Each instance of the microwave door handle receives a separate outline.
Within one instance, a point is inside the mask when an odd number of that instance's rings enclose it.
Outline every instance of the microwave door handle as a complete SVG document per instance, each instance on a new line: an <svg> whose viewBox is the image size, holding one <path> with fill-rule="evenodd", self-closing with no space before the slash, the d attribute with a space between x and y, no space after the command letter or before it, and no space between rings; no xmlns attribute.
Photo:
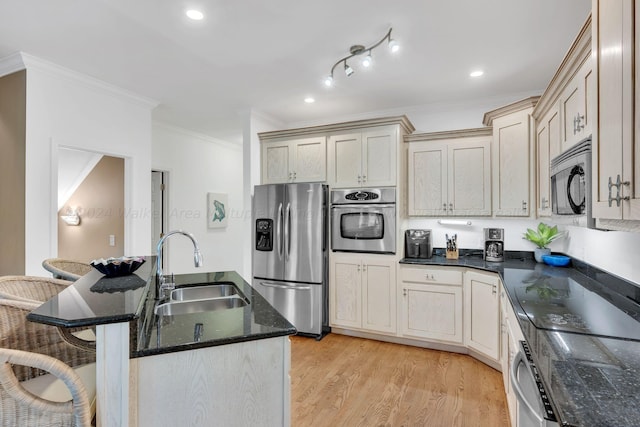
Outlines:
<svg viewBox="0 0 640 427"><path fill-rule="evenodd" d="M276 231L277 249L279 257L282 258L283 252L282 229L283 215L282 204L281 202L278 207L277 219L276 224Z"/></svg>
<svg viewBox="0 0 640 427"><path fill-rule="evenodd" d="M544 419L533 406L526 398L517 378L517 374L518 368L521 363L527 365L522 351L518 351L516 355L510 368L510 377L511 383L513 387L518 401L524 404L524 405L532 415L536 418L538 422L542 425ZM528 371L527 369L527 374L531 374Z"/></svg>
<svg viewBox="0 0 640 427"><path fill-rule="evenodd" d="M397 205L394 203L382 203L380 204L352 204L332 205L330 209L376 209L389 208L393 208Z"/></svg>

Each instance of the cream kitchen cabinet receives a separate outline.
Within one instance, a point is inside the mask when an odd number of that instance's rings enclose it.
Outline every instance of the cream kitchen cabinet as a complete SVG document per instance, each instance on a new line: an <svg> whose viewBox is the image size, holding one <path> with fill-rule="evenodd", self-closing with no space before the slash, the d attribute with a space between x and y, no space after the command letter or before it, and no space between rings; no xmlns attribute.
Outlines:
<svg viewBox="0 0 640 427"><path fill-rule="evenodd" d="M493 130L492 149L492 173L493 214L498 217L529 217L535 211L532 205L535 193L534 152L534 125L530 114L540 97L531 97L487 113L482 121L485 126L491 126Z"/></svg>
<svg viewBox="0 0 640 427"><path fill-rule="evenodd" d="M399 135L397 126L386 126L382 127L355 131L351 133L339 134L329 136L328 145L328 183L333 188L396 186L397 167L396 162L397 156Z"/></svg>
<svg viewBox="0 0 640 427"><path fill-rule="evenodd" d="M400 270L401 282L399 286L400 326L399 334L404 337L425 340L434 340L461 345L463 341L463 332L462 321L463 317L462 276L462 271L454 268L422 267L413 266L409 267L402 266Z"/></svg>
<svg viewBox="0 0 640 427"><path fill-rule="evenodd" d="M640 101L640 87L637 83L640 76L640 69L634 62L640 53L640 34L633 35L634 22L640 22L640 4L633 0L622 0L614 2L595 0L593 10L594 35L593 48L596 52L596 69L598 85L597 99L598 111L598 119L594 126L592 145L593 166L592 207L597 226L604 228L627 229L638 229L640 217L640 152L639 148L640 110L636 107ZM634 117L634 102L636 106Z"/></svg>
<svg viewBox="0 0 640 427"><path fill-rule="evenodd" d="M293 140L273 141L262 143L262 184L300 182L322 182L326 180L326 137L322 136Z"/></svg>
<svg viewBox="0 0 640 427"><path fill-rule="evenodd" d="M355 328L369 331L396 334L396 265L397 259L393 256L383 256L340 253L332 253L330 264L330 322L332 327Z"/></svg>
<svg viewBox="0 0 640 427"><path fill-rule="evenodd" d="M595 116L594 106L594 100L595 82L591 57L589 56L585 61L572 79L568 83L560 97L560 111L562 120L561 137L561 151L563 152L582 140L586 137L590 136L592 132L592 121Z"/></svg>
<svg viewBox="0 0 640 427"><path fill-rule="evenodd" d="M551 199L550 160L559 154L560 150L560 127L559 108L557 104L539 121L536 131L537 169L537 213L538 217L547 217L551 216Z"/></svg>
<svg viewBox="0 0 640 427"><path fill-rule="evenodd" d="M408 155L408 214L412 216L491 216L491 127L458 131L411 135L404 139L409 142Z"/></svg>
<svg viewBox="0 0 640 427"><path fill-rule="evenodd" d="M467 271L464 276L464 341L466 346L496 361L500 361L500 303L499 296L500 280L497 274L482 273L474 271Z"/></svg>

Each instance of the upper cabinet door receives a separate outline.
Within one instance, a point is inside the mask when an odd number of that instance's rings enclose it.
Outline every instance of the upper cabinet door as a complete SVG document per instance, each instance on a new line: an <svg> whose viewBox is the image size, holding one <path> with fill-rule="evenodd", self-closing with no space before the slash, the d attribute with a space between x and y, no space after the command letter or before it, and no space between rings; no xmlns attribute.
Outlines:
<svg viewBox="0 0 640 427"><path fill-rule="evenodd" d="M590 57L588 57L576 74L571 80L563 92L560 101L560 109L562 116L563 122L561 138L561 149L563 152L570 148L577 143L592 134L591 116L594 112L592 102L595 88Z"/></svg>
<svg viewBox="0 0 640 427"><path fill-rule="evenodd" d="M292 142L292 149L294 153L295 163L293 170L293 182L324 182L326 179L326 137L321 137L309 138Z"/></svg>
<svg viewBox="0 0 640 427"><path fill-rule="evenodd" d="M362 177L361 184L365 186L370 186L374 187L383 186L396 186L396 160L398 133L397 127L389 127L373 131L364 132L362 136L363 147Z"/></svg>
<svg viewBox="0 0 640 427"><path fill-rule="evenodd" d="M408 214L412 216L442 216L447 214L448 207L447 170L447 160L448 152L446 143L421 142L413 142L409 144L408 155L409 162L408 167Z"/></svg>
<svg viewBox="0 0 640 427"><path fill-rule="evenodd" d="M357 187L361 186L362 176L362 135L359 133L351 133L353 134L335 135L329 137L328 158L328 181L329 185L335 188L340 188Z"/></svg>
<svg viewBox="0 0 640 427"><path fill-rule="evenodd" d="M530 217L531 211L532 175L531 162L532 156L530 139L531 135L530 114L531 108L493 119L493 170L494 174L493 181L493 200L494 212L496 216L522 217Z"/></svg>
<svg viewBox="0 0 640 427"><path fill-rule="evenodd" d="M448 146L448 214L458 216L488 216L492 215L491 206L491 136L450 142Z"/></svg>
<svg viewBox="0 0 640 427"><path fill-rule="evenodd" d="M290 160L291 154L288 141L276 141L262 144L262 184L279 183L285 183L290 182Z"/></svg>
<svg viewBox="0 0 640 427"><path fill-rule="evenodd" d="M597 68L598 90L597 94L598 120L592 146L593 170L593 216L602 219L630 219L640 216L638 209L633 210L631 205L636 205L634 199L634 158L633 143L634 119L633 114L634 90L638 92L638 87L634 87L633 63L634 47L633 24L634 0L609 1L601 0L594 2L593 18L595 26L593 47L597 50ZM630 197L625 202L624 197Z"/></svg>

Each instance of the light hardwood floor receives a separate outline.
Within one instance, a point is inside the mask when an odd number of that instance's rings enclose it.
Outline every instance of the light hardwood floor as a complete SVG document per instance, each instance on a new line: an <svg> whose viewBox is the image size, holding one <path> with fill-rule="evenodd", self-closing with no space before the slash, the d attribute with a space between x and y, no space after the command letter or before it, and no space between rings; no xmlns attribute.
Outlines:
<svg viewBox="0 0 640 427"><path fill-rule="evenodd" d="M407 426L449 427L454 426L509 426L505 394L500 373L468 356L464 355L351 337L330 333L322 341L296 336L292 336L291 379L292 386L291 419L292 427L321 426Z"/></svg>

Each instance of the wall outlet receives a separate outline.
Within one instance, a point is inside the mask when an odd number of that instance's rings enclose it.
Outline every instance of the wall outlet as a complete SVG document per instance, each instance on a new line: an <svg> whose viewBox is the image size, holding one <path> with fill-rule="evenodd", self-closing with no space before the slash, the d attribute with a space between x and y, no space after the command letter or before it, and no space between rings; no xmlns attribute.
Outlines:
<svg viewBox="0 0 640 427"><path fill-rule="evenodd" d="M109 245L113 247L114 245L115 247L115 235L109 235Z"/></svg>

